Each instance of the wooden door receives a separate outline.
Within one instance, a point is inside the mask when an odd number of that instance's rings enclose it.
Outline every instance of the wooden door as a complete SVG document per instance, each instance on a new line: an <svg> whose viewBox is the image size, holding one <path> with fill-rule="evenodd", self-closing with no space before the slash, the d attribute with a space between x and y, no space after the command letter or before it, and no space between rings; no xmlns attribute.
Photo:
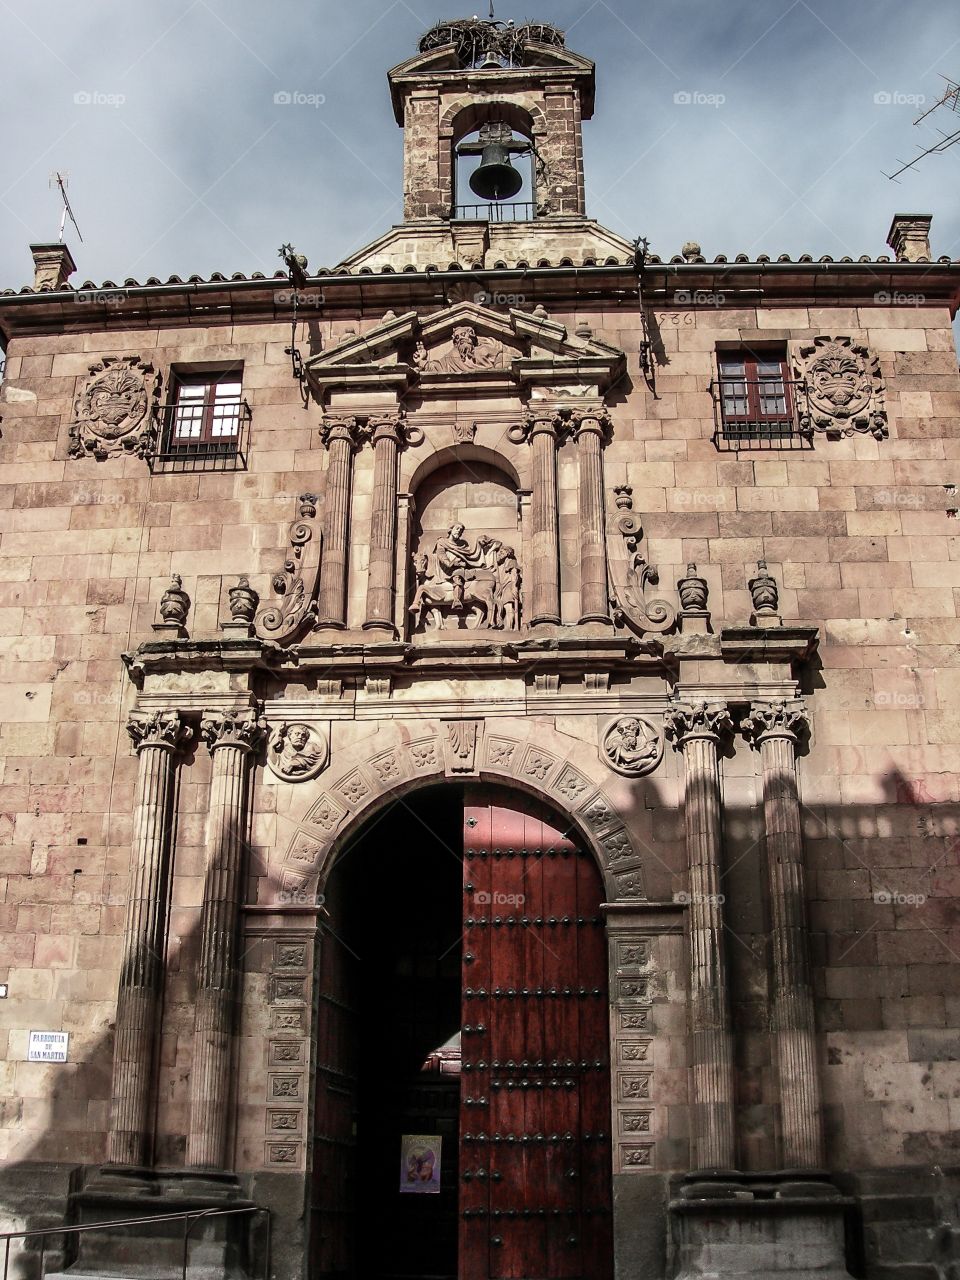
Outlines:
<svg viewBox="0 0 960 1280"><path fill-rule="evenodd" d="M319 1002L317 1010L315 1136L311 1198L312 1225L310 1249L310 1276L327 1278L352 1276L353 1242L357 1227L356 1178L357 1047L359 1021L351 975L352 951L335 927L321 929L318 950L319 972ZM327 887L328 911L339 922L341 915L342 886L339 877L332 877Z"/></svg>
<svg viewBox="0 0 960 1280"><path fill-rule="evenodd" d="M603 896L600 876L592 857L551 823L548 810L514 793L479 787L465 796L459 1280L608 1280L612 1275L612 1242L608 1000L605 932L598 908Z"/></svg>

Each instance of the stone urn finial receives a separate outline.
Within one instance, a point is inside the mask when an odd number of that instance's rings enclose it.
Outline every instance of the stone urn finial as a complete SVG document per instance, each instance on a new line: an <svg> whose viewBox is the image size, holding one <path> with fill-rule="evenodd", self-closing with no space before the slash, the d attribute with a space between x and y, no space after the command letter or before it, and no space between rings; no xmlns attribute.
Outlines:
<svg viewBox="0 0 960 1280"><path fill-rule="evenodd" d="M754 606L754 621L765 618L772 619L777 617L779 605L779 590L776 581L769 572L766 561L762 559L757 562L757 577L751 580L748 584Z"/></svg>
<svg viewBox="0 0 960 1280"><path fill-rule="evenodd" d="M697 575L697 564L690 562L687 566L686 575L677 582L681 606L684 611L703 611L707 608L708 592L708 585L706 579Z"/></svg>
<svg viewBox="0 0 960 1280"><path fill-rule="evenodd" d="M231 617L234 622L248 625L253 622L259 599L258 593L250 586L249 580L245 575L240 577L237 584L229 589L229 597Z"/></svg>
<svg viewBox="0 0 960 1280"><path fill-rule="evenodd" d="M154 624L154 629L164 632L173 632L181 636L186 635L185 626L191 603L190 597L182 588L182 577L174 572L171 577L171 584L162 595L159 606L159 612L163 623Z"/></svg>
<svg viewBox="0 0 960 1280"><path fill-rule="evenodd" d="M702 257L702 249L700 244L692 240L684 243L681 250L681 254L686 262L694 262Z"/></svg>

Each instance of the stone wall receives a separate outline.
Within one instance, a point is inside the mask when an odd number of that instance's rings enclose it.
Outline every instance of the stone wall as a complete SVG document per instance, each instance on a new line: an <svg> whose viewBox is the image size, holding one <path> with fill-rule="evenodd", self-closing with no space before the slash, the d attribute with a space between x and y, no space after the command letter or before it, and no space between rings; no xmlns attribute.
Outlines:
<svg viewBox="0 0 960 1280"><path fill-rule="evenodd" d="M637 354L643 334L639 313L626 307L552 315L628 352L628 376L609 398L615 432L605 451L605 490L627 483L667 588L694 562L709 584L713 625L743 623L752 611L747 582L763 557L780 583L783 619L820 628L819 660L804 678L814 729L800 769L830 1163L845 1168L947 1161L954 1156L960 1067L947 1036L959 1013L958 689L960 546L953 521L960 437L960 383L948 312L917 307L729 310L706 306L655 313L656 397L645 386ZM8 350L0 453L0 819L5 854L0 872L0 980L10 984L0 1015L3 1083L0 1160L95 1163L105 1156L111 1053L136 767L123 726L135 693L118 656L150 638L160 596L176 571L192 600L191 636L215 638L228 615L226 590L244 573L266 600L301 492L323 495L326 462L316 406L303 411L289 369L286 325L71 333L13 339ZM70 459L68 430L78 381L93 360L110 353L140 355L168 377L171 363L244 361L244 392L253 409L249 469L232 474L151 475L139 458ZM716 342L796 341L825 334L848 334L877 352L885 384L890 438L817 436L812 451L718 454L711 394ZM741 741L722 761L738 1072L745 1165L758 1169L772 1164L776 1094L769 1033L768 964L758 825L757 756ZM209 756L199 747L188 755L181 778L158 1113L158 1159L174 1165L183 1159ZM563 621L575 623L579 601L578 498L574 445L559 452ZM27 1032L47 1028L71 1030L71 1062L64 1067L27 1063ZM278 840L274 788L255 785L254 848L268 858ZM652 838L675 850L682 833L676 788L649 816ZM352 528L366 529L373 461L368 447L357 456ZM242 1124L237 1159L254 1169L266 1138ZM363 331L380 318L345 317L319 326L329 348L353 325ZM443 428L427 428L427 442L403 455L408 477L441 440ZM352 562L351 599L366 598L363 548ZM364 694L348 689L338 707L346 722L361 713ZM659 887L664 897L684 887L680 868ZM502 426L477 446L505 450ZM245 1062L243 1081L268 1068Z"/></svg>

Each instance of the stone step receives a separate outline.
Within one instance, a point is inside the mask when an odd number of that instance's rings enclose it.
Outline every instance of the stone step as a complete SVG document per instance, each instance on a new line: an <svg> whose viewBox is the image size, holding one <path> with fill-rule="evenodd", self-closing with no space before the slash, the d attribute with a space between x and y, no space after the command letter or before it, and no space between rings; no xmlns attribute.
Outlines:
<svg viewBox="0 0 960 1280"><path fill-rule="evenodd" d="M888 1264L875 1264L869 1267L866 1273L868 1280L944 1280L944 1273L941 1268L931 1263L890 1263Z"/></svg>
<svg viewBox="0 0 960 1280"><path fill-rule="evenodd" d="M932 1194L900 1194L867 1195L861 1201L862 1216L865 1223L877 1220L885 1224L910 1221L929 1222L936 1221L940 1216L937 1200Z"/></svg>

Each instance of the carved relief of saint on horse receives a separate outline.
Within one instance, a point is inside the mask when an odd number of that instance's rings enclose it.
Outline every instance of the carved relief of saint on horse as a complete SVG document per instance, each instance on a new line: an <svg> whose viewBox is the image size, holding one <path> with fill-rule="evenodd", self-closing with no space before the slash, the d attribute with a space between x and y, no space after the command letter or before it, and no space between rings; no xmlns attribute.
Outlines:
<svg viewBox="0 0 960 1280"><path fill-rule="evenodd" d="M471 629L516 629L519 616L519 570L513 549L483 534L471 543L462 524L457 523L442 537L437 540L431 552L422 552L414 557L417 588L409 609L415 630L425 623L434 629L457 628L462 617L463 625Z"/></svg>

